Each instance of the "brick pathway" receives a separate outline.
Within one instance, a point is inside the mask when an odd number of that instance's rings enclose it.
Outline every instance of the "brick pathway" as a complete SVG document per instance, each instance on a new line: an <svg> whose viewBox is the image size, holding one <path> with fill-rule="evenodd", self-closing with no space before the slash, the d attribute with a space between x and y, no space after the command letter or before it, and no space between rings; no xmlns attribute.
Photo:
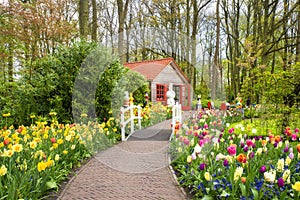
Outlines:
<svg viewBox="0 0 300 200"><path fill-rule="evenodd" d="M182 200L186 198L182 191L175 180L174 175L169 167L169 160L167 155L168 141L171 132L170 125L170 119L164 123L159 124L144 130L135 132L127 142L123 142L98 154L84 166L77 173L69 182L61 193L58 199L65 200L69 200L73 199L80 200L98 199L103 200L110 199L133 200L149 199L166 200Z"/></svg>

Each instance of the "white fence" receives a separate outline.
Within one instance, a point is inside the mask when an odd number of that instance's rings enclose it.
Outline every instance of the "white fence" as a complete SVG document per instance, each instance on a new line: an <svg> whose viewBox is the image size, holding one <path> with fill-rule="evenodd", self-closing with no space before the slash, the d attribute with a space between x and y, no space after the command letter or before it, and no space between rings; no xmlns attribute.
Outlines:
<svg viewBox="0 0 300 200"><path fill-rule="evenodd" d="M172 128L172 134L170 138L170 140L171 140L175 131L176 124L177 122L182 123L182 108L180 103L179 105L177 101L176 104L172 106L172 120L171 124Z"/></svg>
<svg viewBox="0 0 300 200"><path fill-rule="evenodd" d="M141 118L142 120L141 113L141 107L139 106L131 105L126 108L121 107L121 131L122 141L126 141L130 135L134 132L134 125L135 127L134 120L137 119L138 119L138 128L141 129ZM126 126L130 121L130 133L126 138L125 135L125 130ZM134 111L135 108L139 109L138 110L138 116L135 116ZM129 118L128 119L127 118L125 122L125 116ZM127 113L128 112L130 113Z"/></svg>

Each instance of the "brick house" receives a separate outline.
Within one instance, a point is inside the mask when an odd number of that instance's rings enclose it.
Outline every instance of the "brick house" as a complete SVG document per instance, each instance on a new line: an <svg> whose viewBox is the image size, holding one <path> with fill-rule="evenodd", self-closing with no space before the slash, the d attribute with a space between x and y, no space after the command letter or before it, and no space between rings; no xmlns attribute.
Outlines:
<svg viewBox="0 0 300 200"><path fill-rule="evenodd" d="M168 90L169 84L172 83L173 85L173 89L176 94L175 100L179 102L182 106L182 110L191 110L191 101L192 91L191 86L188 79L176 63L173 58L165 58L163 59L154 60L135 62L129 63L125 63L124 66L143 75L148 82L150 87L151 93L149 100L153 102L161 102L166 105L167 99L166 93Z"/></svg>

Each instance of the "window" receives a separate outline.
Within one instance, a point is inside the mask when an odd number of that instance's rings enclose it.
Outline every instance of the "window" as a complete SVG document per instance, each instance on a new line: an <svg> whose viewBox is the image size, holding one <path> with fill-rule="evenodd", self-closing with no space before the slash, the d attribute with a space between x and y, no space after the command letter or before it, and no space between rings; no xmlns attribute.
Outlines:
<svg viewBox="0 0 300 200"><path fill-rule="evenodd" d="M165 92L166 88L165 85L157 84L156 87L156 100L159 101L164 101L166 96Z"/></svg>

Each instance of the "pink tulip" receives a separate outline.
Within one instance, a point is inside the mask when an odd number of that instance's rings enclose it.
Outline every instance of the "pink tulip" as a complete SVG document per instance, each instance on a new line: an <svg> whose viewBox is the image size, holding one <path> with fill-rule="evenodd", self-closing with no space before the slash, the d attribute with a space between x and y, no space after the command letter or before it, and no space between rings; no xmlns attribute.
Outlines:
<svg viewBox="0 0 300 200"><path fill-rule="evenodd" d="M236 155L236 146L234 145L230 145L227 149L228 152L231 156Z"/></svg>

